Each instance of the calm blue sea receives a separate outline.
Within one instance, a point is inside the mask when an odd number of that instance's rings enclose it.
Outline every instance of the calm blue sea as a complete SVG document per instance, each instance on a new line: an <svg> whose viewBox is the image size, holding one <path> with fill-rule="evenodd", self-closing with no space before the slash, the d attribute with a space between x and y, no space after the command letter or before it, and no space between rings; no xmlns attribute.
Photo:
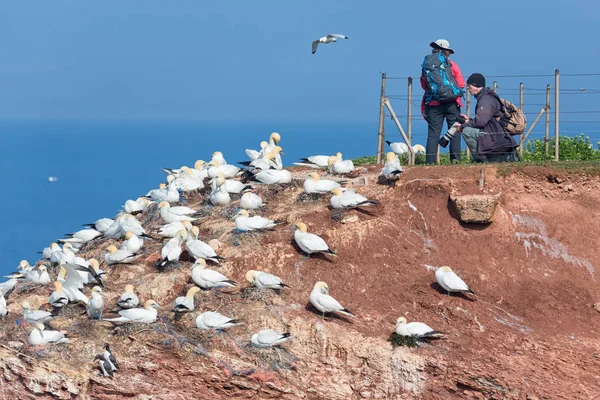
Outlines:
<svg viewBox="0 0 600 400"><path fill-rule="evenodd" d="M0 176L2 199L2 216L0 232L0 275L13 271L22 258L34 263L39 257L37 252L64 235L82 229L81 225L103 217L114 217L127 199L135 199L165 180L165 174L160 167L192 166L197 159L210 160L213 151L221 150L229 163L246 160L245 148L259 149L260 140L267 140L271 132L276 131L282 135L281 145L284 150L284 164L290 165L301 157L318 154L333 154L339 150L348 158L376 154L377 120L361 123L242 123L168 122L116 122L0 121L0 145L2 149L0 160ZM426 128L424 123L418 121L415 125L415 142L425 144ZM391 122L385 122L390 141L398 141L400 136ZM59 179L52 183L47 180L52 175Z"/></svg>

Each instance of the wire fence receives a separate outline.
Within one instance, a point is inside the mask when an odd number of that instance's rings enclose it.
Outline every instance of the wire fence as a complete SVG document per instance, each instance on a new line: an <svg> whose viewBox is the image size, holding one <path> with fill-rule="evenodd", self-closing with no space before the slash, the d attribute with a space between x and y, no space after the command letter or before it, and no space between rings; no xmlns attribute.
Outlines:
<svg viewBox="0 0 600 400"><path fill-rule="evenodd" d="M486 76L488 86L495 88L500 97L509 101L521 108L527 119L528 141L534 139L544 139L548 134L548 141L554 142L556 133L561 136L575 136L583 134L596 146L600 146L600 73L559 73L558 70L554 73L502 75ZM384 118L383 125L380 120L380 131L383 127L385 140L393 142L404 141L399 129L395 125L390 109L383 106L383 98L389 99L398 120L413 146L417 144L426 145L428 126L421 112L423 93L419 77L403 77L382 75L382 112L379 116ZM378 155L382 157L384 148L381 141L384 137L379 132ZM470 115L475 110L476 98L470 97ZM467 114L466 97L460 112ZM558 98L560 108L557 117L555 103ZM533 129L529 130L537 117L540 117ZM557 82L559 88L557 94L556 89ZM442 148L441 152L449 151ZM446 133L444 128L441 134ZM555 123L558 116L558 124Z"/></svg>

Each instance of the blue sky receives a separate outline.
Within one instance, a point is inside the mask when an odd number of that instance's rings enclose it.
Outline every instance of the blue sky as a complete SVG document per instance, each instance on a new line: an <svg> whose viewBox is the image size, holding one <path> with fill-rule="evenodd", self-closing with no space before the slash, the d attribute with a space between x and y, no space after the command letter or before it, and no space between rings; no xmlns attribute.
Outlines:
<svg viewBox="0 0 600 400"><path fill-rule="evenodd" d="M538 1L464 2L336 1L175 1L115 1L56 0L50 1L4 1L0 3L0 119L205 120L218 120L377 121L380 71L395 76L419 76L420 64L430 41L445 37L456 51L453 58L467 75L473 71L491 75L552 73L557 68L564 72L599 72L600 48L595 44L597 16L600 12L600 2L589 0L550 3ZM320 47L315 55L310 54L311 41L330 32L347 34L349 40ZM564 80L563 86L600 86L593 78ZM529 86L544 87L552 79L534 80L526 81ZM501 85L517 88L519 79L505 79ZM402 80L389 90L404 92L405 84Z"/></svg>

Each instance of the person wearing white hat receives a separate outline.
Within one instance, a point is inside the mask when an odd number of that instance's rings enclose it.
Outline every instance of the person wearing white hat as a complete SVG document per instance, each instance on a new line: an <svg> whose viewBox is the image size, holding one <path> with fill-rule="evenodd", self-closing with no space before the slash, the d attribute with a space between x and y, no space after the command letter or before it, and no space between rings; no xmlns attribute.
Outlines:
<svg viewBox="0 0 600 400"><path fill-rule="evenodd" d="M454 61L449 60L450 55L454 54L454 50L450 47L450 43L444 39L439 39L429 44L432 48L432 54L426 56L422 66L422 72L420 80L422 87L425 91L421 105L421 112L428 124L428 135L426 149L426 163L431 164L436 163L438 145L438 141L442 132L444 119L447 123L448 129L454 124L461 111L465 82L464 78L460 69ZM450 161L459 161L461 153L461 136L456 134L450 143ZM445 71L451 70L449 74Z"/></svg>

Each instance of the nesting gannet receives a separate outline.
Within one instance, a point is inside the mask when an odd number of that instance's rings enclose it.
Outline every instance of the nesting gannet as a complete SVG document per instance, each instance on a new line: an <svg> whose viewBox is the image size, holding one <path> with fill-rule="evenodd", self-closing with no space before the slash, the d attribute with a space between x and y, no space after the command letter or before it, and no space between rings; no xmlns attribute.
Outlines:
<svg viewBox="0 0 600 400"><path fill-rule="evenodd" d="M264 154L264 150L268 145L269 144L265 141L261 141L260 146L261 150L259 151L252 149L245 149L245 154L249 157L250 161L252 161L260 157Z"/></svg>
<svg viewBox="0 0 600 400"><path fill-rule="evenodd" d="M328 163L329 169L331 173L342 174L346 174L354 171L354 165L352 160L343 160L341 152L337 152L336 156L332 156L328 159Z"/></svg>
<svg viewBox="0 0 600 400"><path fill-rule="evenodd" d="M450 294L450 292L462 292L469 293L475 295L475 294L461 278L457 274L453 272L451 268L447 266L444 266L437 269L435 273L436 280L440 286Z"/></svg>
<svg viewBox="0 0 600 400"><path fill-rule="evenodd" d="M196 259L207 259L217 263L221 260L225 260L225 258L217 255L214 249L208 244L198 239L199 235L199 227L193 226L187 238L186 243L186 248L189 254L193 256Z"/></svg>
<svg viewBox="0 0 600 400"><path fill-rule="evenodd" d="M247 166L249 170L255 173L271 169L280 169L276 159L277 157L273 150L272 152L264 153L264 155L252 161L246 161L238 162L239 164ZM275 147L281 149L278 145Z"/></svg>
<svg viewBox="0 0 600 400"><path fill-rule="evenodd" d="M208 311L202 313L197 316L195 320L195 324L198 329L205 330L209 330L213 329L218 330L222 330L230 328L239 325L243 324L243 321L239 319L234 319L224 316L217 312Z"/></svg>
<svg viewBox="0 0 600 400"><path fill-rule="evenodd" d="M188 232L185 230L180 230L173 238L169 239L163 247L161 251L161 258L156 265L157 269L162 270L168 266L179 261L180 256L182 251L181 244L186 240L188 236Z"/></svg>
<svg viewBox="0 0 600 400"><path fill-rule="evenodd" d="M130 231L137 236L142 237L153 239L150 235L146 234L145 230L139 221L135 217L130 214L123 214L122 218L119 221L120 226L119 229L120 233L119 237L125 237L126 232Z"/></svg>
<svg viewBox="0 0 600 400"><path fill-rule="evenodd" d="M131 199L126 201L123 207L124 212L133 215L137 213L143 212L151 203L149 199L145 197L139 197L135 200L131 200Z"/></svg>
<svg viewBox="0 0 600 400"><path fill-rule="evenodd" d="M309 298L312 305L316 307L323 315L326 313L331 313L335 312L353 317L356 316L349 311L349 310L344 307L335 299L329 295L329 290L328 285L324 282L321 281L316 283L313 289L310 294Z"/></svg>
<svg viewBox="0 0 600 400"><path fill-rule="evenodd" d="M185 166L183 166L179 175L175 180L175 183L178 189L180 189L185 192L197 190L204 188L204 180L208 174L207 172L203 173L196 173L194 168L193 170L186 166Z"/></svg>
<svg viewBox="0 0 600 400"><path fill-rule="evenodd" d="M152 323L156 321L158 313L156 309L161 307L153 300L147 300L144 304L144 308L134 308L122 310L117 313L121 316L117 318L103 319L104 321L117 322L124 322L147 323Z"/></svg>
<svg viewBox="0 0 600 400"><path fill-rule="evenodd" d="M26 300L21 303L23 319L30 324L34 324L39 322L44 323L51 321L55 317L49 312L41 310L37 310L33 311L31 306Z"/></svg>
<svg viewBox="0 0 600 400"><path fill-rule="evenodd" d="M46 331L43 323L37 323L34 328L30 333L28 339L28 343L31 345L41 345L49 343L68 343L69 341L62 332L51 330L53 331Z"/></svg>
<svg viewBox="0 0 600 400"><path fill-rule="evenodd" d="M119 239L123 237L124 233L121 228L121 222L125 217L126 214L122 213L118 214L120 215L117 215L114 221L104 233L104 237L109 238Z"/></svg>
<svg viewBox="0 0 600 400"><path fill-rule="evenodd" d="M336 188L341 188L341 183L344 183L346 181L338 182L331 180L322 180L317 172L314 172L309 175L309 179L304 180L304 193L326 193L331 191Z"/></svg>
<svg viewBox="0 0 600 400"><path fill-rule="evenodd" d="M286 170L269 169L269 170L262 171L255 174L247 170L247 177L241 181L252 181L257 182L263 184L271 184L288 183L292 181L292 176L290 172Z"/></svg>
<svg viewBox="0 0 600 400"><path fill-rule="evenodd" d="M289 286L283 283L283 281L278 277L272 274L267 273L260 271L252 270L248 270L245 276L247 281L252 285L258 288L263 289L282 289Z"/></svg>
<svg viewBox="0 0 600 400"><path fill-rule="evenodd" d="M210 289L222 287L234 287L238 284L222 274L214 270L206 269L206 262L202 259L197 259L192 268L192 279L195 284L204 289Z"/></svg>
<svg viewBox="0 0 600 400"><path fill-rule="evenodd" d="M250 217L248 211L243 209L238 212L235 219L236 229L243 232L249 231L260 230L264 230L273 228L284 221L277 220L272 220L259 216L254 216Z"/></svg>
<svg viewBox="0 0 600 400"><path fill-rule="evenodd" d="M272 132L269 137L269 141L267 145L264 150L264 153L270 152L278 145L281 140L281 136L280 134L276 132Z"/></svg>
<svg viewBox="0 0 600 400"><path fill-rule="evenodd" d="M174 203L179 201L180 197L177 185L179 183L173 175L169 175L167 178L168 184L161 183L158 189L153 189L149 191L146 195L146 197L158 202L166 201L170 203Z"/></svg>
<svg viewBox="0 0 600 400"><path fill-rule="evenodd" d="M83 282L81 276L76 272L77 265L61 262L60 266L61 266L59 274L64 276L65 270L67 278L62 284L64 293L67 296L70 303L75 303L82 302L87 304L89 300L80 290L80 288L83 288Z"/></svg>
<svg viewBox="0 0 600 400"><path fill-rule="evenodd" d="M73 251L73 246L69 243L65 243L60 251L56 251L52 253L49 259L52 263L58 264L63 261L69 263L73 263L75 255Z"/></svg>
<svg viewBox="0 0 600 400"><path fill-rule="evenodd" d="M1 318L5 317L8 313L7 309L6 300L3 295L4 294L0 293L0 318Z"/></svg>
<svg viewBox="0 0 600 400"><path fill-rule="evenodd" d="M252 185L247 185L237 180L227 179L225 182L225 187L228 193L233 194L238 194L252 189ZM215 177L211 182L213 191L217 186Z"/></svg>
<svg viewBox="0 0 600 400"><path fill-rule="evenodd" d="M51 243L49 247L44 248L42 252L41 253L43 258L46 259L50 259L52 253L62 251L60 247L57 243L53 242L54 243ZM29 265L28 261L26 265ZM21 261L25 261L26 263L26 260Z"/></svg>
<svg viewBox="0 0 600 400"><path fill-rule="evenodd" d="M376 201L367 199L366 197L356 193L354 189L348 189L342 192L340 188L336 188L331 191L333 195L330 199L331 206L335 209L352 208L370 206L378 204Z"/></svg>
<svg viewBox="0 0 600 400"><path fill-rule="evenodd" d="M224 174L218 174L216 181L216 188L211 192L209 197L211 204L218 206L221 205L225 205L231 202L231 198L226 188L225 184L226 180Z"/></svg>
<svg viewBox="0 0 600 400"><path fill-rule="evenodd" d="M38 270L33 269L25 273L25 280L29 282L40 284L47 284L51 282L50 276L47 271L47 267L43 264L38 267Z"/></svg>
<svg viewBox="0 0 600 400"><path fill-rule="evenodd" d="M216 164L214 160L208 163L209 167L207 171L209 178L213 178L219 175L219 174L223 174L225 178L232 178L236 176L240 172L240 168L230 164L220 165Z"/></svg>
<svg viewBox="0 0 600 400"><path fill-rule="evenodd" d="M330 250L328 246L322 238L316 235L311 233L307 233L307 226L303 223L297 223L295 226L295 230L294 237L295 241L302 251L306 253L309 258L311 254L316 253L323 253L332 255L336 257L336 253Z"/></svg>
<svg viewBox="0 0 600 400"><path fill-rule="evenodd" d="M420 144L414 144L416 145L412 146L415 153L416 154L420 154L424 155L426 154L426 150L424 146Z"/></svg>
<svg viewBox="0 0 600 400"><path fill-rule="evenodd" d="M98 286L94 286L91 291L91 298L88 303L86 307L86 312L88 316L94 319L101 319L102 314L104 305L102 295L102 289Z"/></svg>
<svg viewBox="0 0 600 400"><path fill-rule="evenodd" d="M139 300L137 296L134 291L133 285L127 284L124 289L124 292L120 296L116 304L121 308L126 309L136 308L139 304Z"/></svg>
<svg viewBox="0 0 600 400"><path fill-rule="evenodd" d="M393 152L388 152L386 156L386 161L381 171L381 175L383 175L387 179L394 179L403 172L398 156Z"/></svg>
<svg viewBox="0 0 600 400"><path fill-rule="evenodd" d="M33 270L34 268L34 267L30 265L30 263L26 260L21 260L18 266L17 265L17 270L20 270L21 273L25 275L28 272Z"/></svg>
<svg viewBox="0 0 600 400"><path fill-rule="evenodd" d="M178 313L192 312L195 308L194 301L194 297L196 293L200 291L200 287L194 286L188 290L185 296L181 296L176 298L173 304L172 311Z"/></svg>
<svg viewBox="0 0 600 400"><path fill-rule="evenodd" d="M330 156L322 155L317 155L315 156L310 156L306 158L300 158L301 162L292 163L295 165L301 166L305 166L317 169L324 169L328 168L328 160Z"/></svg>
<svg viewBox="0 0 600 400"><path fill-rule="evenodd" d="M63 286L61 282L56 281L54 282L55 290L51 294L48 301L53 307L57 308L61 308L68 304L69 300L66 294L63 290Z"/></svg>
<svg viewBox="0 0 600 400"><path fill-rule="evenodd" d="M2 295L6 295L13 290L17 283L21 280L22 280L22 277L13 277L15 278L10 278L9 280L0 283L0 294Z"/></svg>
<svg viewBox="0 0 600 400"><path fill-rule="evenodd" d="M123 264L134 263L139 257L125 250L118 250L115 245L111 245L106 248L107 253L105 254L104 258L108 265L117 264Z"/></svg>
<svg viewBox="0 0 600 400"><path fill-rule="evenodd" d="M169 203L165 201L159 203L159 213L161 217L166 223L170 223L180 221L187 220L191 222L199 219L193 216L197 214L197 211L192 209L188 207L182 206L171 207Z"/></svg>
<svg viewBox="0 0 600 400"><path fill-rule="evenodd" d="M101 232L97 230L92 228L90 228L86 229L80 230L72 234L69 234L65 235L65 236L80 240L83 242L87 242L92 240L102 235L102 233Z"/></svg>
<svg viewBox="0 0 600 400"><path fill-rule="evenodd" d="M211 161L214 161L215 165L219 166L223 165L227 165L227 161L225 160L223 155L222 152L219 151L215 151L212 155Z"/></svg>
<svg viewBox="0 0 600 400"><path fill-rule="evenodd" d="M104 343L103 347L104 351L102 355L105 360L110 363L113 370L118 370L119 368L118 362L110 349L109 343Z"/></svg>
<svg viewBox="0 0 600 400"><path fill-rule="evenodd" d="M287 333L280 333L276 331L272 330L262 330L251 336L251 344L258 347L271 347L279 345L291 339L291 334L286 332Z"/></svg>
<svg viewBox="0 0 600 400"><path fill-rule="evenodd" d="M425 324L420 322L413 322L407 323L407 319L404 317L399 317L396 324L395 329L395 333L401 336L412 337L418 339L438 339L443 337L443 332L433 330L432 328Z"/></svg>
<svg viewBox="0 0 600 400"><path fill-rule="evenodd" d="M120 246L120 250L124 250L132 254L137 254L141 249L144 243L143 239L140 238L131 231L127 231L125 234L125 239Z"/></svg>
<svg viewBox="0 0 600 400"><path fill-rule="evenodd" d="M101 218L94 222L95 223L81 225L81 226L92 228L102 233L105 233L114 222L114 220L109 218ZM46 258L48 257L43 257Z"/></svg>
<svg viewBox="0 0 600 400"><path fill-rule="evenodd" d="M240 201L240 207L244 209L257 209L262 207L263 203L263 202L259 195L255 194L256 193L247 192L242 195Z"/></svg>
<svg viewBox="0 0 600 400"><path fill-rule="evenodd" d="M192 226L189 220L184 220L182 221L178 221L164 225L159 229L158 234L163 237L167 237L171 238L175 236L179 230L185 230L190 231Z"/></svg>
<svg viewBox="0 0 600 400"><path fill-rule="evenodd" d="M98 364L102 373L104 377L109 377L113 378L115 370L113 369L113 365L107 360L106 359L103 354L99 354L95 356L94 361L98 359Z"/></svg>
<svg viewBox="0 0 600 400"><path fill-rule="evenodd" d="M83 284L95 283L100 285L102 287L104 286L102 278L106 273L99 268L99 263L96 259L92 258L88 260L87 266L77 264L74 268L80 275L82 279Z"/></svg>
<svg viewBox="0 0 600 400"><path fill-rule="evenodd" d="M316 40L312 42L312 54L315 54L317 50L318 45L321 44L327 44L335 42L339 39L347 39L349 38L344 35L340 34L329 34Z"/></svg>
<svg viewBox="0 0 600 400"><path fill-rule="evenodd" d="M399 156L401 155L409 152L408 146L406 143L402 142L395 142L387 141L385 142L389 145L392 152Z"/></svg>
<svg viewBox="0 0 600 400"><path fill-rule="evenodd" d="M206 164L204 160L198 159L194 164L192 171L194 175L207 177L206 172ZM176 179L183 171L184 167L183 165L180 169L164 168L160 168L169 175L173 175Z"/></svg>

